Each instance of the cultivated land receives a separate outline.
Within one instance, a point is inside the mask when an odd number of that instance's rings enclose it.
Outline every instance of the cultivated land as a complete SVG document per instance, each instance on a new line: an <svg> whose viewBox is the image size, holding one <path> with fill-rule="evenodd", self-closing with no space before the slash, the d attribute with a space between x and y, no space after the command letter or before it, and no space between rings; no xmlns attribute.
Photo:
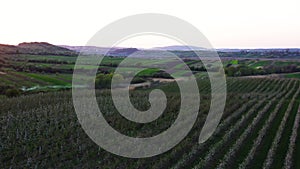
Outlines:
<svg viewBox="0 0 300 169"><path fill-rule="evenodd" d="M53 88L71 88L73 70L77 57L75 56L63 56L41 55L34 55L21 54L17 55L6 55L6 65L0 68L0 73L1 79L0 86L4 87L13 86L24 91L38 90L45 90ZM225 68L229 76L241 76L266 75L271 76L278 75L278 77L291 78L300 78L300 73L298 73L300 65L300 60L293 59L277 60L253 59L248 59L224 58L222 61ZM141 67L144 68L150 67L137 76L148 79L154 77L170 78L161 73L158 67L172 61L173 60L155 59L150 59L132 58L128 61L132 64L125 67L119 68L123 71L129 73ZM100 66L92 65L80 65L77 67L84 70L97 69L99 73L113 73L118 65L126 58L122 57L105 57ZM194 74L201 76L206 71L201 61L185 58L184 61L194 72ZM173 65L179 69L185 64ZM237 67L245 68L240 71ZM238 63L232 64L235 60ZM241 74L245 70L245 75ZM180 72L184 74L184 70Z"/></svg>
<svg viewBox="0 0 300 169"><path fill-rule="evenodd" d="M210 99L209 90L209 80L199 80L201 99L200 114L192 130L186 138L173 149L161 155L146 159L129 159L113 155L100 148L88 138L79 124L72 105L71 92L65 91L35 94L13 98L1 98L1 115L0 126L2 127L0 136L1 168L17 168L46 167L59 168L63 167L78 168L175 168L214 168L218 166L224 168L260 168L265 165L271 168L281 168L288 166L298 168L300 164L297 158L300 152L299 135L299 108L300 98L299 89L300 81L292 79L246 79L228 78L228 99L222 120L217 130L211 138L203 144L199 145L197 141L207 113ZM132 136L146 137L158 134L168 128L176 118L180 96L174 91L178 90L175 83L160 86L168 95L170 102L163 116L153 122L144 125L127 122L114 108L108 91L104 90L97 92L100 107L104 108L105 116L109 123L122 133ZM149 90L132 90L132 102L140 109L147 109L149 105L146 100Z"/></svg>
<svg viewBox="0 0 300 169"><path fill-rule="evenodd" d="M145 159L130 159L117 156L107 152L98 146L85 134L78 121L73 106L71 89L73 68L77 58L76 52L44 43L35 43L31 44L23 44L17 47L11 46L0 47L0 138L0 168L164 168L263 168L300 168L300 163L297 159L300 155L300 113L299 109L300 99L300 63L297 58L297 52L284 51L268 52L263 51L247 52L240 51L220 53L227 77L227 88L228 94L224 113L221 122L212 137L206 142L199 145L198 140L200 132L206 118L210 105L210 82L207 75L206 70L201 61L188 57L189 52L178 52L197 78L201 99L200 112L195 124L189 135L174 148L163 154ZM131 58L130 65L120 68L129 74L134 70L142 67L147 69L139 73L134 81L135 84L152 83L147 89L137 88L130 91L132 104L141 111L149 108L148 96L150 91L155 88L163 89L168 99L168 105L163 115L151 123L143 124L130 122L120 115L113 105L109 90L102 78L107 78L112 74L125 57L119 56L110 56L105 58L100 66L84 64L78 66L81 71L88 71L94 68L98 70L97 82L99 86L96 92L99 106L102 110L107 121L118 131L131 137L147 137L156 135L167 129L176 119L180 106L180 97L177 84L164 72L160 71L158 67L166 63L178 70L178 75L187 73L181 69L185 64L173 64L173 60L159 58L151 59ZM212 71L219 71L213 61L209 67Z"/></svg>

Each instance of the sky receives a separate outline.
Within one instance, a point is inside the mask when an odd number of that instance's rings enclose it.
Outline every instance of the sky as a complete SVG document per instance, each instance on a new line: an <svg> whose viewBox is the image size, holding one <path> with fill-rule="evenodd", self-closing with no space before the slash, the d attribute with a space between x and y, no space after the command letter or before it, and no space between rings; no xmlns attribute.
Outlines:
<svg viewBox="0 0 300 169"><path fill-rule="evenodd" d="M228 0L188 0L184 1L166 0L153 0L149 1L135 0L111 0L107 1L95 0L96 1L88 0L73 1L65 0L18 0L2 0L0 7L0 43L15 45L22 42L47 42L58 45L71 45L84 46L91 37L98 31L105 26L123 17L143 13L161 13L175 16L184 20L190 23L199 29L208 39L215 48L300 48L300 0ZM143 47L148 48L159 45L163 46L178 45L171 40L160 40L149 38L138 38L122 44L124 47Z"/></svg>

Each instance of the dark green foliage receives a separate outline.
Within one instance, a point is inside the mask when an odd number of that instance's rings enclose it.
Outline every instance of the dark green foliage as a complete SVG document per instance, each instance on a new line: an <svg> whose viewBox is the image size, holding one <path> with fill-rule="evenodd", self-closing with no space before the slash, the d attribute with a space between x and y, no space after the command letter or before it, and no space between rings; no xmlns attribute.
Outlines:
<svg viewBox="0 0 300 169"><path fill-rule="evenodd" d="M96 82L95 80L96 86L95 84L96 88L111 88L111 86L112 78L114 77L116 81L114 82L118 83L122 82L123 78L123 76L119 74L111 74L113 73L107 74L103 74L101 73L96 76Z"/></svg>
<svg viewBox="0 0 300 169"><path fill-rule="evenodd" d="M227 75L228 76L232 76L230 77L235 76L233 77L242 76L257 75L261 75L266 74L265 71L266 70L257 69L242 65L241 66L237 65L235 66L230 66L225 68L225 72Z"/></svg>
<svg viewBox="0 0 300 169"><path fill-rule="evenodd" d="M96 86L96 88L110 88L111 84L111 79L112 81L113 74L98 74L96 77L96 82L95 80Z"/></svg>
<svg viewBox="0 0 300 169"><path fill-rule="evenodd" d="M21 94L20 90L13 88L9 89L7 89L5 93L6 96L9 97L16 97L20 95Z"/></svg>
<svg viewBox="0 0 300 169"><path fill-rule="evenodd" d="M133 84L141 83L146 82L146 79L141 77L134 77L132 81L130 82Z"/></svg>

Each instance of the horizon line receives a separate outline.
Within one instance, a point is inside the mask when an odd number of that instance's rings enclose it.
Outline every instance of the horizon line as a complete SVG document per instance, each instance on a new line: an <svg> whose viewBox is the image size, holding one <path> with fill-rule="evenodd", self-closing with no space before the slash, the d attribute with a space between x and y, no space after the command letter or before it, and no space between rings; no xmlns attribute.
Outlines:
<svg viewBox="0 0 300 169"><path fill-rule="evenodd" d="M264 47L266 46L261 47L257 46L259 47L221 47L205 48L198 46L191 46L193 47L207 49L232 49L239 50L256 49L292 49L300 49L300 46L298 47L293 46L289 47L284 46L276 47ZM22 42L15 44L0 43L0 45L15 46L17 46L22 43L48 43L57 46L62 46L79 47L84 47L87 45L76 45L60 44L60 45L44 41L34 41L30 42ZM185 46L190 46L188 45L181 45L176 44L172 45L158 46L149 47L151 48L146 47L122 46L114 46L117 48L133 48L149 50L149 49L165 47L180 46L184 47ZM96 46L92 45L94 46L89 46L92 47L109 48L111 47L100 46ZM111 48L113 48L112 46Z"/></svg>

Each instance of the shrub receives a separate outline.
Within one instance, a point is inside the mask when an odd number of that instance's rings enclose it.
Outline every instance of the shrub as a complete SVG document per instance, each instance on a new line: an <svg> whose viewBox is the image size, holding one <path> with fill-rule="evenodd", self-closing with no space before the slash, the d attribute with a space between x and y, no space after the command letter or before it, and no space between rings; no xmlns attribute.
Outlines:
<svg viewBox="0 0 300 169"><path fill-rule="evenodd" d="M96 77L96 88L109 88L111 87L111 83L113 76L115 81L117 83L119 83L123 81L123 76L119 74L115 74L109 73L111 74L98 74Z"/></svg>
<svg viewBox="0 0 300 169"><path fill-rule="evenodd" d="M9 97L16 97L20 95L21 93L18 89L14 88L10 89L7 89L5 93L6 96Z"/></svg>

